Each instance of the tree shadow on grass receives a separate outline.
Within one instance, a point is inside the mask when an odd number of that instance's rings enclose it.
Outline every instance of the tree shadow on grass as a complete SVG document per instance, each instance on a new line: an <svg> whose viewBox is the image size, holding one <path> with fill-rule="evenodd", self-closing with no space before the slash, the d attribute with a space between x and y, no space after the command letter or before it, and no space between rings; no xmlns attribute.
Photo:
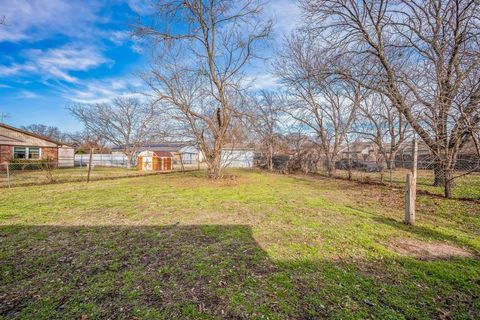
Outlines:
<svg viewBox="0 0 480 320"><path fill-rule="evenodd" d="M436 315L438 305L444 305L442 301L432 302L430 294L439 295L438 290L429 290L425 299L418 298L424 289L412 285L417 279L404 279L399 283L398 278L425 266L420 262L400 265L397 260L367 261L310 260L273 261L255 240L250 227L242 225L175 225L171 226L100 226L76 227L54 226L0 226L0 317L39 319L97 319L130 319L134 318L157 319L196 319L211 318L234 319L268 318L313 319L321 317L366 317L372 314L382 317L408 316L413 317ZM470 291L477 287L457 288L466 300L453 310L464 313L479 314L478 310L468 311L473 299ZM465 260L445 266L452 269L471 267L473 262ZM444 277L444 270L434 277ZM473 275L465 273L464 278L470 279ZM466 279L460 278L457 282L464 283ZM454 289L460 285L453 283Z"/></svg>

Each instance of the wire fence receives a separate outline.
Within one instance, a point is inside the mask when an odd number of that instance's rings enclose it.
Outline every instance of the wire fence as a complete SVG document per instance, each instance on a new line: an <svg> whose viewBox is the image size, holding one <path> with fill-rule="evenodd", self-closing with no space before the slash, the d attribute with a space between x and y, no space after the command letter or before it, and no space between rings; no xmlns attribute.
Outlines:
<svg viewBox="0 0 480 320"><path fill-rule="evenodd" d="M128 159L126 155L122 154L92 154L92 165L96 166L107 167L128 167ZM90 156L89 154L78 154L74 156L74 163L76 167L83 167L88 165ZM135 162L131 164L134 166L137 164ZM131 159L134 160L136 159Z"/></svg>
<svg viewBox="0 0 480 320"><path fill-rule="evenodd" d="M10 188L15 187L70 182L85 182L89 181L113 179L118 178L144 176L172 172L170 171L162 171L162 172L143 170L139 170L135 167L127 168L126 164L120 165L117 163L110 163L97 161L92 164L89 178L89 168L88 161L77 163L75 167L65 168L59 168L56 162L34 161L29 162L15 163L6 163L0 164L0 188ZM174 171L189 171L198 169L197 165L186 164L182 165L178 163L173 166Z"/></svg>
<svg viewBox="0 0 480 320"><path fill-rule="evenodd" d="M273 170L286 173L299 172L317 174L367 183L373 183L386 184L396 188L404 188L405 184L406 174L409 173L412 167L412 161L410 157L397 158L389 165L383 161L362 160L354 159L342 159L329 166L327 162L314 157L304 157L300 159L286 155L277 155L272 158ZM459 198L465 198L469 199L480 200L480 158L476 157L457 158L453 175L454 179L454 195ZM431 158L425 156L419 158L417 162L417 180L418 190L441 195L444 192L442 184L434 186L435 178L435 169L438 164ZM257 157L255 160L255 166L263 168L267 168L267 160L263 157Z"/></svg>

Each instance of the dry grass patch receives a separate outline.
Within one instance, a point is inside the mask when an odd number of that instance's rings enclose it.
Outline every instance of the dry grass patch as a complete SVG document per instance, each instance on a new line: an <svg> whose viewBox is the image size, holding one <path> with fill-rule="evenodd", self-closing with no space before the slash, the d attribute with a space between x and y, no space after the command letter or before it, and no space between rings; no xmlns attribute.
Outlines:
<svg viewBox="0 0 480 320"><path fill-rule="evenodd" d="M394 238L389 241L387 246L398 254L424 260L432 260L456 258L475 258L475 254L470 251L463 248L442 242L437 241L433 242L427 242L412 238Z"/></svg>

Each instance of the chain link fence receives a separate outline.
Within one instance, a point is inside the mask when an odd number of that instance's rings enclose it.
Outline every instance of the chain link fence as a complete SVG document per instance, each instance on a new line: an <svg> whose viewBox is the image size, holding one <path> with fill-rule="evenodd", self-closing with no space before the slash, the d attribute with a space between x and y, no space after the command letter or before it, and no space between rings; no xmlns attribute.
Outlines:
<svg viewBox="0 0 480 320"><path fill-rule="evenodd" d="M297 157L285 155L275 155L272 160L274 170L278 172L289 173L301 172L302 173L313 173L317 174L367 183L376 183L389 185L395 188L403 188L405 185L406 174L412 169L412 160L408 157L398 158L389 165L383 161L356 160L350 159L343 159L336 161L330 167L327 162L314 157L305 156L303 157ZM469 199L480 200L480 158L476 157L467 157L457 159L454 175L454 193L456 197ZM417 190L443 195L443 186L434 186L436 162L431 157L425 156L420 156L417 162ZM255 160L255 166L266 169L267 167L267 160L261 156L257 156Z"/></svg>
<svg viewBox="0 0 480 320"><path fill-rule="evenodd" d="M75 167L67 168L59 168L56 163L41 161L33 161L17 163L6 163L0 164L0 188L7 188L55 183L74 182L87 182L89 169L88 160L81 159L78 163L76 158L75 163ZM126 162L110 162L105 159L98 159L92 163L92 167L90 171L90 181L142 176L159 174L159 172L153 171L140 171L134 166L127 168ZM198 170L198 165L183 164L178 163L174 165L174 171ZM160 173L166 173L171 171L165 171Z"/></svg>

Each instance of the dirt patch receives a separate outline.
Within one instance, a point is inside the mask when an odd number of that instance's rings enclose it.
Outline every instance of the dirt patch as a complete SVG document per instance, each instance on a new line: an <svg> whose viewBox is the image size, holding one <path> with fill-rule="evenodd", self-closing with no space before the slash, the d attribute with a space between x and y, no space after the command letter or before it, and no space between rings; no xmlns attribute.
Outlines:
<svg viewBox="0 0 480 320"><path fill-rule="evenodd" d="M465 258L472 258L476 257L474 253L463 248L441 242L428 242L410 238L394 238L389 241L387 246L394 251L402 255L409 256L424 260L429 260L446 259L458 257Z"/></svg>

